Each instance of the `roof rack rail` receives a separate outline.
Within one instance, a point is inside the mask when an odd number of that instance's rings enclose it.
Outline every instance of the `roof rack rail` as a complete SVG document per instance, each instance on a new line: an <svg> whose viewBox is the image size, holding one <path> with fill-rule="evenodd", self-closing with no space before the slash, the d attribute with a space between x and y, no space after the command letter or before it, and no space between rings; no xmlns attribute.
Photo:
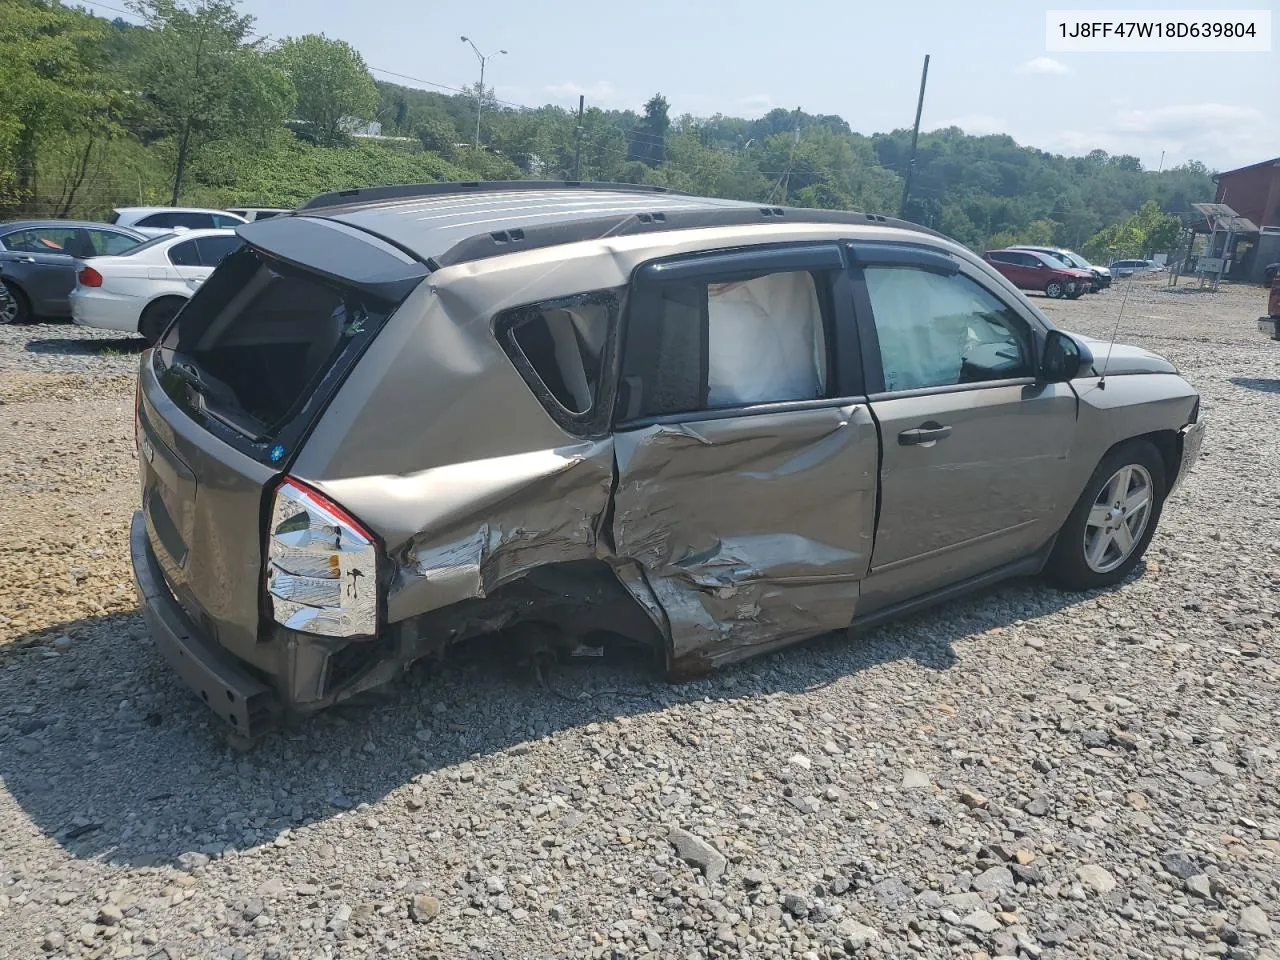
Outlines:
<svg viewBox="0 0 1280 960"><path fill-rule="evenodd" d="M432 270L513 253L591 240L666 231L752 225L767 222L784 222L798 224L835 224L888 226L949 240L938 231L907 221L877 214L809 208L744 205L740 206L626 214L480 233L460 241L426 262Z"/></svg>
<svg viewBox="0 0 1280 960"><path fill-rule="evenodd" d="M336 191L317 196L297 208L298 212L340 206L390 202L421 198L473 193L578 189L688 196L666 187L642 184L562 180L519 180L515 181L460 181L414 184L377 186Z"/></svg>

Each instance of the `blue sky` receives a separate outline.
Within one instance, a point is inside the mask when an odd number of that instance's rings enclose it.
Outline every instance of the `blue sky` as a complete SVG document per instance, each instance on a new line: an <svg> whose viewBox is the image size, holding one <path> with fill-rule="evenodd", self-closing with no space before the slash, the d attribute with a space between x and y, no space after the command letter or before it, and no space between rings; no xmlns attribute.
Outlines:
<svg viewBox="0 0 1280 960"><path fill-rule="evenodd" d="M932 55L922 126L925 130L956 124L973 133L1003 132L1026 144L1057 152L1084 153L1093 148L1136 155L1151 169L1194 158L1221 170L1280 155L1280 53L1045 53L1045 11L1073 5L1017 0L870 2L657 0L617 7L560 0L490 0L483 5L406 0L242 0L244 9L258 17L258 30L275 38L317 31L352 42L371 66L454 87L474 83L479 73L475 55L458 37L466 33L485 52L509 50L491 61L485 79L500 99L526 105L552 103L575 107L580 92L596 107L637 108L656 91L668 97L674 114L757 116L775 106L842 115L857 131L868 133L911 125L923 55ZM1186 3L1132 0L1104 5L1095 1L1076 8L1191 9L1220 6L1274 8L1276 0Z"/></svg>

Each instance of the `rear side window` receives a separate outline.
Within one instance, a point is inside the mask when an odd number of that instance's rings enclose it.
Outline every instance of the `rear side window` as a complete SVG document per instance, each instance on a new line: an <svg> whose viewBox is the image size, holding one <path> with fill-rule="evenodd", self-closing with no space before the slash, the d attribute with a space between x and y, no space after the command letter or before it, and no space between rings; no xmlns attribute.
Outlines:
<svg viewBox="0 0 1280 960"><path fill-rule="evenodd" d="M129 235L106 230L90 229L87 232L96 255L114 256L123 254L137 247L140 242Z"/></svg>
<svg viewBox="0 0 1280 960"><path fill-rule="evenodd" d="M827 331L830 321L830 279L825 272L787 271L735 279L665 282L657 285L656 295L630 316L621 387L620 414L624 419L664 416L758 404L818 399L827 395Z"/></svg>
<svg viewBox="0 0 1280 960"><path fill-rule="evenodd" d="M518 308L499 315L495 327L506 351L530 385L554 414L574 419L589 418L597 407L606 344L611 330L616 326L619 299L613 291L599 291Z"/></svg>
<svg viewBox="0 0 1280 960"><path fill-rule="evenodd" d="M157 364L165 391L191 415L264 462L279 462L313 420L323 399L390 314L393 306L315 275L265 259L250 248L244 247L226 257L188 304L162 343Z"/></svg>
<svg viewBox="0 0 1280 960"><path fill-rule="evenodd" d="M189 240L184 242L176 244L168 250L167 256L172 265L192 267L200 265L198 248L196 240Z"/></svg>
<svg viewBox="0 0 1280 960"><path fill-rule="evenodd" d="M200 238L196 241L200 265L207 267L215 267L224 259L242 245L242 241L237 236L207 236Z"/></svg>

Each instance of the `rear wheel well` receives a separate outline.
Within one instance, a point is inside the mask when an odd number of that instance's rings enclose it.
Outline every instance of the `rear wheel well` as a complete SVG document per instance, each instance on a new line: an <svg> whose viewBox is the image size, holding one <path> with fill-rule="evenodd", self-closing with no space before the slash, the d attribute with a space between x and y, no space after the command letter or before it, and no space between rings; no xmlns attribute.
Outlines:
<svg viewBox="0 0 1280 960"><path fill-rule="evenodd" d="M188 298L171 294L165 294L151 301L142 311L139 318L138 332L145 338L154 343L163 332L157 318L162 317L165 309L170 308L181 309L186 303Z"/></svg>

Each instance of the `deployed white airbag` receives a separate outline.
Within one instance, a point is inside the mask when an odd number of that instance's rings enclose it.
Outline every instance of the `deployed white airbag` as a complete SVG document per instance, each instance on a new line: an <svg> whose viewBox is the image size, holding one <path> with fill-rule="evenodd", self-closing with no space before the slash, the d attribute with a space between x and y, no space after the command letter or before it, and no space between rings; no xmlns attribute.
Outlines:
<svg viewBox="0 0 1280 960"><path fill-rule="evenodd" d="M773 274L745 281L716 284L708 286L708 403L711 407L818 398L825 394L826 361L821 309L812 277L806 271Z"/></svg>

